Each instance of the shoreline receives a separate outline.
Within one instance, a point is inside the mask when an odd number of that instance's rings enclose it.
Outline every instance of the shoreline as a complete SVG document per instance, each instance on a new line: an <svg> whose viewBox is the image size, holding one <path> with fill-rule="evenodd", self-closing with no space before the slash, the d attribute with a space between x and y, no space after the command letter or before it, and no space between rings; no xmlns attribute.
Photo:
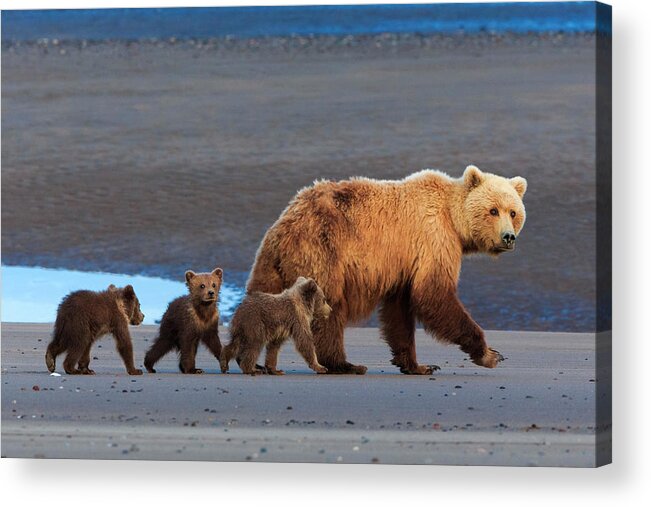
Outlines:
<svg viewBox="0 0 651 507"><path fill-rule="evenodd" d="M601 35L594 31L578 32L557 31L520 33L514 32L493 32L465 33L461 32L451 34L393 33L342 35L302 35L247 37L230 36L198 38L179 38L175 37L130 39L88 39L44 38L28 40L17 40L3 39L1 43L2 50L12 54L34 53L66 56L73 56L83 51L98 52L108 50L127 53L131 48L146 52L161 49L180 51L192 51L197 54L218 54L223 57L231 54L239 58L253 58L261 54L301 56L353 56L357 55L374 56L404 55L416 52L426 55L430 52L474 49L479 50L495 48L523 48L544 50L554 48L570 48L593 42Z"/></svg>

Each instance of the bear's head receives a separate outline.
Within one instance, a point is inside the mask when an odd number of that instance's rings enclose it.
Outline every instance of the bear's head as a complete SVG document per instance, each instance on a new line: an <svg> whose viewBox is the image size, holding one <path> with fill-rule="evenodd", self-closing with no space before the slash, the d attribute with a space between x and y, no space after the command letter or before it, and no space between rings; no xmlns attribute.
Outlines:
<svg viewBox="0 0 651 507"><path fill-rule="evenodd" d="M466 190L462 213L464 223L473 246L478 251L496 255L505 252L514 250L516 239L524 224L526 216L522 198L527 189L527 180L521 177L507 178L480 171L477 167L471 165L466 168L463 177L463 184Z"/></svg>
<svg viewBox="0 0 651 507"><path fill-rule="evenodd" d="M190 270L185 273L186 284L189 290L193 304L198 305L211 305L216 304L222 282L223 272L222 268L215 268L211 273L196 273Z"/></svg>
<svg viewBox="0 0 651 507"><path fill-rule="evenodd" d="M132 285L128 285L123 288L118 288L111 284L108 288L108 292L115 294L121 302L130 325L140 325L143 321L145 316L141 311L140 302L136 295Z"/></svg>
<svg viewBox="0 0 651 507"><path fill-rule="evenodd" d="M316 316L320 316L327 320L332 310L332 309L328 304L322 290L312 278L299 277L296 281L294 285L297 289L306 305L309 309L311 314Z"/></svg>

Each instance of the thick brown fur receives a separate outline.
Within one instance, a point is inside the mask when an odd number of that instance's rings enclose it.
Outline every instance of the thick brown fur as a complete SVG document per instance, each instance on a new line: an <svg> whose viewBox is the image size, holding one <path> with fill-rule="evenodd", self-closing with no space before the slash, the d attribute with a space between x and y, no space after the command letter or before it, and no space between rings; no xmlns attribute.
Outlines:
<svg viewBox="0 0 651 507"><path fill-rule="evenodd" d="M154 365L166 354L175 348L180 354L179 368L182 373L193 374L201 374L203 370L195 367L195 363L199 342L203 342L218 361L221 353L221 345L218 334L219 314L217 306L219 292L221 285L223 273L222 268L217 268L209 273L201 273L197 274L192 271L185 272L186 284L189 290L189 295L179 297L171 302L162 318L158 336L146 354L144 364L149 373L155 373Z"/></svg>
<svg viewBox="0 0 651 507"><path fill-rule="evenodd" d="M223 348L220 361L222 373L228 371L230 360L235 356L243 373L250 374L268 373L274 375L283 375L283 371L277 369L277 361L280 348L290 335L293 339L296 349L311 369L318 373L326 373L327 369L318 362L311 329L312 320L316 317L327 319L331 309L327 303L323 292L314 280L299 277L291 287L278 294L254 292L247 295L237 309L230 324L231 342ZM256 367L256 361L264 345L266 348L265 368Z"/></svg>
<svg viewBox="0 0 651 507"><path fill-rule="evenodd" d="M312 325L318 360L332 373L366 373L366 367L347 362L344 347L344 326L368 317L376 307L380 307L381 331L393 354L392 363L408 374L430 374L433 368L417 363L414 336L416 320L422 322L426 330L442 341L459 345L477 365L493 368L502 357L487 346L482 329L473 321L456 294L463 254L484 253L495 256L514 247L516 237L524 224L525 212L522 199L528 183L521 177L509 179L483 172L470 165L460 179L454 179L439 171L423 170L402 180L386 181L358 178L336 182L322 181L300 191L266 234L259 248L246 292L280 293L300 275L312 277L323 290L333 310L329 319L316 319Z"/></svg>
<svg viewBox="0 0 651 507"><path fill-rule="evenodd" d="M48 346L45 358L46 366L50 372L54 372L56 367L56 357L62 353L67 352L63 365L66 374L94 374L93 370L89 369L90 353L93 343L106 334L112 334L116 341L118 351L130 375L142 375L142 370L135 368L132 342L128 326L140 324L145 319L140 309L140 304L131 284L121 289L111 285L104 291L96 292L84 290L73 292L66 296L59 305L52 340Z"/></svg>

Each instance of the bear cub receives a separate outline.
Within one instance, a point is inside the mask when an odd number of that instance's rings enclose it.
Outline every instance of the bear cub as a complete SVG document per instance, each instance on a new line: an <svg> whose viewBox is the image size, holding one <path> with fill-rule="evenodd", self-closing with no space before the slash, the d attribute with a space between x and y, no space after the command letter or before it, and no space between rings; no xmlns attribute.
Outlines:
<svg viewBox="0 0 651 507"><path fill-rule="evenodd" d="M236 311L230 324L231 342L223 349L220 361L222 373L227 372L230 360L235 357L243 373L251 375L265 373L282 376L283 371L276 368L279 349L291 334L298 351L311 369L318 373L326 373L327 369L318 362L315 350L311 326L314 315L322 315L326 320L332 309L327 303L323 292L314 280L300 276L292 286L279 294L270 294L259 292L254 292L246 296ZM266 344L266 355L264 368L256 367L256 361L262 349Z"/></svg>
<svg viewBox="0 0 651 507"><path fill-rule="evenodd" d="M98 292L83 290L72 292L63 299L58 308L52 340L48 346L45 358L46 366L50 372L54 372L56 365L56 357L63 352L68 352L62 366L67 374L93 375L94 371L89 369L90 353L93 343L106 334L112 334L116 341L118 351L130 375L141 375L142 371L134 366L133 347L128 325L140 325L145 317L140 309L140 303L131 284L121 289L111 285L106 290Z"/></svg>
<svg viewBox="0 0 651 507"><path fill-rule="evenodd" d="M171 302L162 318L158 336L146 354L144 364L148 372L155 373L154 365L166 354L174 348L180 353L179 369L183 374L202 374L203 370L195 367L195 362L199 341L204 343L217 360L220 360L221 346L218 334L219 313L217 305L223 274L222 268L215 268L211 273L196 273L190 270L185 273L186 284L189 290L189 294L178 298Z"/></svg>

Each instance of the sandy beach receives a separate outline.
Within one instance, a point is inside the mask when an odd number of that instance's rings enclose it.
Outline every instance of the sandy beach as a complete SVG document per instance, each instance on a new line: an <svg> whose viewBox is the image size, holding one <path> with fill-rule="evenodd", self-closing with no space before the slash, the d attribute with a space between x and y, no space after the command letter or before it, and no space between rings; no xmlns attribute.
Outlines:
<svg viewBox="0 0 651 507"><path fill-rule="evenodd" d="M596 388L595 335L571 333L488 332L488 341L508 358L495 371L474 367L457 348L441 346L419 331L417 338L420 361L442 366L434 376L404 376L389 364L389 348L379 340L376 328L349 328L345 336L350 360L368 365L369 373L364 376L317 376L308 369L288 344L281 353L280 364L288 373L283 377L244 377L233 364L232 374L219 374L217 364L204 348L200 350L197 363L207 371L198 377L178 374L175 355L166 356L156 374L128 377L109 337L95 345L92 363L96 376L49 376L42 359L52 329L50 324L2 324L2 455L8 457L250 461L566 466L575 467L594 466L608 430L597 441L595 425L597 401L605 408L611 402ZM155 325L132 328L137 365L156 332ZM599 350L609 355L608 341L600 337Z"/></svg>
<svg viewBox="0 0 651 507"><path fill-rule="evenodd" d="M498 261L473 257L462 266L461 297L481 326L491 329L590 331L595 326L595 136L594 36L548 35L446 37L442 36L311 37L204 41L2 43L2 263L149 275L179 280L185 269L225 268L227 282L243 285L262 236L297 190L318 178L339 179L357 175L397 179L425 167L440 168L458 176L470 162L504 175L527 177L530 186L525 199L528 217L515 253Z"/></svg>

